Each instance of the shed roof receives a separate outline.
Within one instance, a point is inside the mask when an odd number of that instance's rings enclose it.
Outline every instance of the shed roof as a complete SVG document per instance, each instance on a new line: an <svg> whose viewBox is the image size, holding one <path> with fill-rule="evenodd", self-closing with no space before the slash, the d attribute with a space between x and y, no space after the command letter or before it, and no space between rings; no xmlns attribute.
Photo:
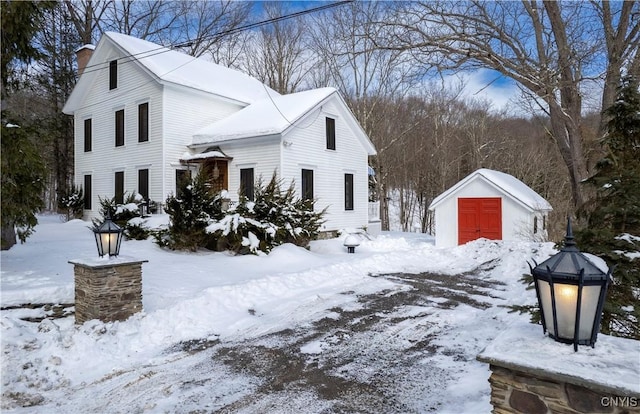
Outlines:
<svg viewBox="0 0 640 414"><path fill-rule="evenodd" d="M541 196L521 181L511 175L499 171L483 168L475 171L435 198L429 206L429 210L433 210L443 201L474 180L481 179L528 208L535 211L537 210L548 211L552 210L552 206Z"/></svg>

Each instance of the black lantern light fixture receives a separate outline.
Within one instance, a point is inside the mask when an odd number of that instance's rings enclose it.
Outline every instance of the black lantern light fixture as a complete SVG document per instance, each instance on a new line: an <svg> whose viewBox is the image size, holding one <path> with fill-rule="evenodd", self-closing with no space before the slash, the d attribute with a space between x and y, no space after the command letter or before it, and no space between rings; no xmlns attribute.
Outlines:
<svg viewBox="0 0 640 414"><path fill-rule="evenodd" d="M95 237L99 256L102 257L106 254L110 256L118 256L122 239L123 229L111 220L110 214L107 215L103 223L99 226L94 227L93 230Z"/></svg>
<svg viewBox="0 0 640 414"><path fill-rule="evenodd" d="M533 268L530 266L534 281L538 301L540 308L543 331L556 341L573 345L576 352L579 345L588 345L594 347L600 326L601 316L611 271L610 269L606 274L584 255L579 250L574 241L570 219L568 219L565 245L561 251Z"/></svg>

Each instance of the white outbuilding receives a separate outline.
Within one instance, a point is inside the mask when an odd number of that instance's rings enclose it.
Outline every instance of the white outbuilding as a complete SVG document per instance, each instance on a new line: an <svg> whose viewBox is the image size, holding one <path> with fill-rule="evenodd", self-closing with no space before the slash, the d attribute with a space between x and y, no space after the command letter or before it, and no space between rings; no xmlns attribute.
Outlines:
<svg viewBox="0 0 640 414"><path fill-rule="evenodd" d="M435 235L437 247L452 247L480 238L499 240L545 240L547 236L546 226L548 213L553 209L544 198L518 179L506 173L488 169L479 169L466 177L434 199L429 208L435 215Z"/></svg>

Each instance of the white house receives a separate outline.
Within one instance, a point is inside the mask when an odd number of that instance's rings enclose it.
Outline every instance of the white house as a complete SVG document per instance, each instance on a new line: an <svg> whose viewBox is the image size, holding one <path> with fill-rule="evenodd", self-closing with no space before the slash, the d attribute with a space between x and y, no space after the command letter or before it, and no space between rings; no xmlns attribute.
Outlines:
<svg viewBox="0 0 640 414"><path fill-rule="evenodd" d="M488 169L479 169L463 179L433 200L428 209L435 212L435 235L437 247L452 247L480 238L499 240L541 240L547 237L546 227L547 215L552 209L551 205L532 189L511 175Z"/></svg>
<svg viewBox="0 0 640 414"><path fill-rule="evenodd" d="M293 181L298 196L316 198L316 210L327 208L326 222L322 230L331 231L348 228L372 227L369 223L368 182L368 155L375 155L375 148L337 91L332 88L323 88L287 95L281 95L255 79L240 72L139 39L107 31L95 48L85 47L78 50L79 80L62 112L75 116L75 180L85 191L85 218L96 217L99 211L98 197L115 197L119 201L125 193L139 192L145 199L163 203L176 189L181 179L203 168L216 190L227 189L232 202L238 200L240 192L251 198L253 194L253 184L259 180L268 181L275 172L286 187Z"/></svg>

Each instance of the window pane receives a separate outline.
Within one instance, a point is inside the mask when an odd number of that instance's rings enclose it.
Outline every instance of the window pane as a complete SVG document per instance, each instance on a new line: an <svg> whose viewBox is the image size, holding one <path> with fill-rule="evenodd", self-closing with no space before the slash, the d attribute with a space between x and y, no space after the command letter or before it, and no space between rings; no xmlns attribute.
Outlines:
<svg viewBox="0 0 640 414"><path fill-rule="evenodd" d="M335 136L335 119L327 117L326 120L326 148L329 149L334 150L336 149Z"/></svg>
<svg viewBox="0 0 640 414"><path fill-rule="evenodd" d="M120 110L115 112L115 146L124 146L124 110Z"/></svg>
<svg viewBox="0 0 640 414"><path fill-rule="evenodd" d="M139 105L138 110L138 142L144 142L148 141L148 103L144 103Z"/></svg>
<svg viewBox="0 0 640 414"><path fill-rule="evenodd" d="M149 198L149 169L142 169L138 171L138 192L147 202Z"/></svg>
<svg viewBox="0 0 640 414"><path fill-rule="evenodd" d="M254 168L248 168L246 169L240 169L240 185L241 183L240 193L244 196L249 200L254 201Z"/></svg>
<svg viewBox="0 0 640 414"><path fill-rule="evenodd" d="M345 174L345 210L354 210L354 202L353 198L354 192L354 187L353 174Z"/></svg>
<svg viewBox="0 0 640 414"><path fill-rule="evenodd" d="M115 198L115 202L118 204L123 204L124 198L124 172L116 172L115 175L115 190L114 188L115 194L114 193Z"/></svg>
<svg viewBox="0 0 640 414"><path fill-rule="evenodd" d="M84 152L88 152L92 151L92 120L87 118L84 122Z"/></svg>
<svg viewBox="0 0 640 414"><path fill-rule="evenodd" d="M84 175L84 209L87 210L91 210L92 206L91 207L92 180L92 176L90 175Z"/></svg>
<svg viewBox="0 0 640 414"><path fill-rule="evenodd" d="M117 88L117 60L112 60L111 62L110 60L109 71L109 89L111 90Z"/></svg>
<svg viewBox="0 0 640 414"><path fill-rule="evenodd" d="M183 189L190 183L191 179L191 170L176 170L176 189L175 194L179 197L182 193Z"/></svg>
<svg viewBox="0 0 640 414"><path fill-rule="evenodd" d="M313 181L313 170L302 169L302 200L313 200L314 196Z"/></svg>

